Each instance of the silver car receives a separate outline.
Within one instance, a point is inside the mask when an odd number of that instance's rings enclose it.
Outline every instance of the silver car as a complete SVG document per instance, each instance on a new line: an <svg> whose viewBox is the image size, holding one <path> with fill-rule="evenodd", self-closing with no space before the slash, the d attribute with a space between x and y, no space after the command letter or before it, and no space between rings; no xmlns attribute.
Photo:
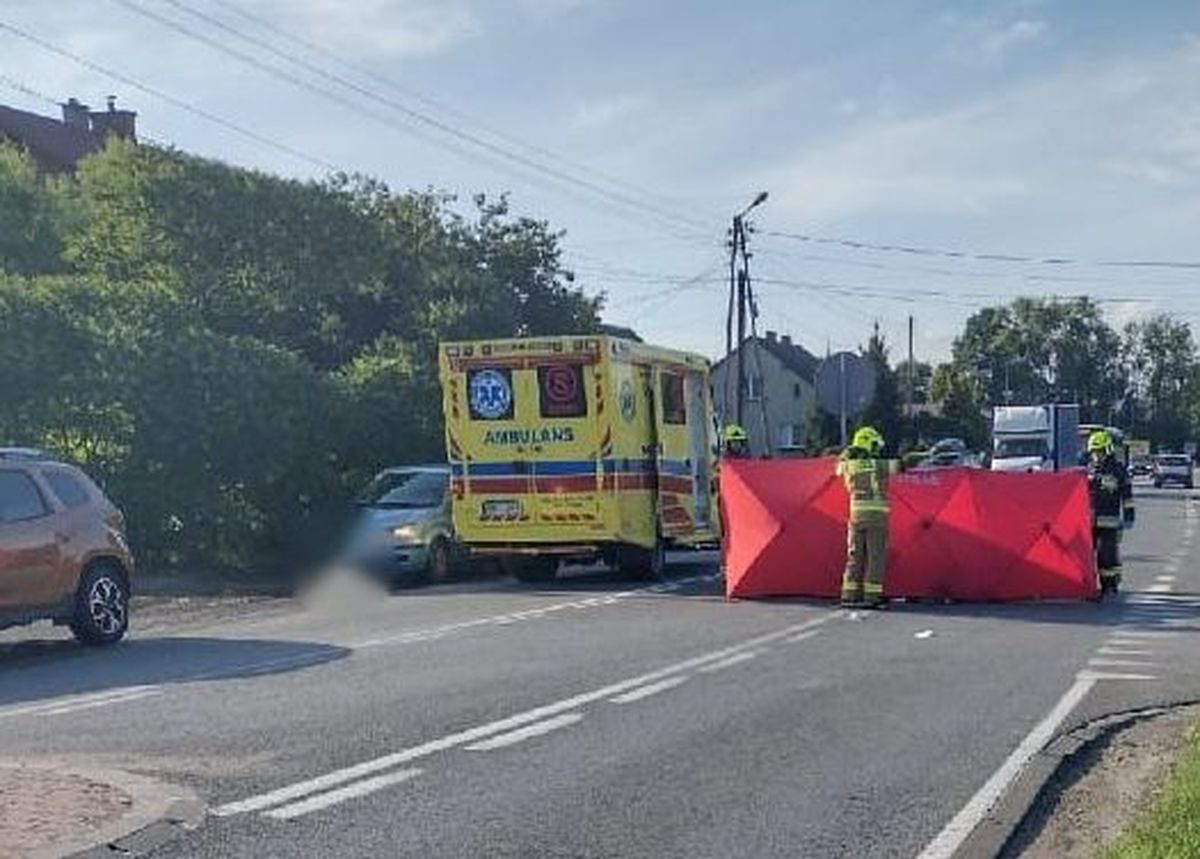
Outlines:
<svg viewBox="0 0 1200 859"><path fill-rule="evenodd" d="M1191 459L1185 455L1168 454L1156 456L1152 473L1154 487L1160 488L1168 484L1178 485L1191 490L1194 486L1193 467Z"/></svg>
<svg viewBox="0 0 1200 859"><path fill-rule="evenodd" d="M391 467L379 473L358 496L356 503L359 511L347 546L347 559L368 572L395 583L444 580L465 555L453 534L449 497L450 471L446 465Z"/></svg>

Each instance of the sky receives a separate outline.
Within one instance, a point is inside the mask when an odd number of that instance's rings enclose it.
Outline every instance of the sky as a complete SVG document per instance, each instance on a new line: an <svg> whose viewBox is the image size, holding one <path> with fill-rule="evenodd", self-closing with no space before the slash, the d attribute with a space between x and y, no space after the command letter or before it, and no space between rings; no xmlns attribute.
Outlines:
<svg viewBox="0 0 1200 859"><path fill-rule="evenodd" d="M319 179L333 169L371 174L397 189L445 189L468 205L473 193L509 194L513 210L564 230L565 259L586 291L607 295L606 320L633 327L648 341L719 356L724 347L729 219L763 189L771 196L753 215L752 266L761 330L788 334L817 354L861 346L878 322L898 360L906 352L907 318L913 316L917 359L942 361L971 312L1019 296L1092 295L1115 326L1161 311L1200 325L1199 268L1179 264L1200 260L1200 9L1196 2L829 0L306 0L0 0L0 103L49 114L70 95L98 106L109 93L138 114L143 136L197 154L289 176Z"/></svg>

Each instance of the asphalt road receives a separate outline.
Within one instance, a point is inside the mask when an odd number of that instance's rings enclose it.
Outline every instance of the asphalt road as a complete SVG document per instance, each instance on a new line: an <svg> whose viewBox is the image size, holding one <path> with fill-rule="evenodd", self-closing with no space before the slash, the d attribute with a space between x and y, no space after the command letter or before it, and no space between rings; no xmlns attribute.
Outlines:
<svg viewBox="0 0 1200 859"><path fill-rule="evenodd" d="M542 857L949 856L1038 730L1049 735L1105 713L1200 697L1193 633L1200 632L1200 578L1196 541L1200 504L1181 491L1139 489L1139 525L1126 539L1126 593L1105 604L905 605L867 616L800 601L724 603L712 558L677 559L668 582L644 589L596 572L534 590L503 581L470 582L390 595L371 594L308 610L248 609L181 627L159 619L113 651L85 651L39 627L24 634L40 641L0 647L0 748L6 756L45 756L130 769L192 787L210 807L205 823L151 849L153 857L298 856Z"/></svg>

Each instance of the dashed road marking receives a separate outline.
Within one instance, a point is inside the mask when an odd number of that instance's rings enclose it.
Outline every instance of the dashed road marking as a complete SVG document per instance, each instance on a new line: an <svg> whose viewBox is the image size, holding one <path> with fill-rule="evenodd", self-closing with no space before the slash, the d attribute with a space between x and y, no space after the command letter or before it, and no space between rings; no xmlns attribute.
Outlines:
<svg viewBox="0 0 1200 859"><path fill-rule="evenodd" d="M611 702L622 704L635 702L651 696L677 687L689 679L685 676L680 676L663 680L622 694L609 699Z"/></svg>
<svg viewBox="0 0 1200 859"><path fill-rule="evenodd" d="M449 634L485 626L507 626L526 621L539 619L556 612L568 610L581 610L614 604L632 597L656 595L679 590L690 585L717 580L717 574L705 574L676 579L636 589L622 591L602 596L597 596L468 620L425 629L421 629L363 640L346 645L354 650L371 648L389 645L418 643L437 639Z"/></svg>
<svg viewBox="0 0 1200 859"><path fill-rule="evenodd" d="M580 722L584 718L582 713L575 712L560 715L513 730L466 746L466 751L490 751L515 745L526 740L545 735L551 732Z"/></svg>
<svg viewBox="0 0 1200 859"><path fill-rule="evenodd" d="M1160 679L1155 675L1136 673L1106 672L1101 671L1085 670L1078 673L1077 678L1094 681L1151 681Z"/></svg>
<svg viewBox="0 0 1200 859"><path fill-rule="evenodd" d="M721 670L756 658L760 653L751 651L737 654L721 661L700 668L699 671L703 673L709 673Z"/></svg>
<svg viewBox="0 0 1200 859"><path fill-rule="evenodd" d="M122 703L162 694L162 687L155 685L140 685L107 690L100 692L60 697L25 705L18 705L0 710L0 719L31 715L60 715Z"/></svg>
<svg viewBox="0 0 1200 859"><path fill-rule="evenodd" d="M803 632L785 639L785 643L799 643L809 639L817 635L819 630L808 630L810 631Z"/></svg>
<svg viewBox="0 0 1200 859"><path fill-rule="evenodd" d="M421 769L406 769L357 782L342 788L324 793L266 812L266 816L280 820L289 820L318 811L349 800L359 798L412 779L422 773Z"/></svg>
<svg viewBox="0 0 1200 859"><path fill-rule="evenodd" d="M1155 663L1138 660L1115 659L1094 657L1088 660L1088 664L1092 666L1101 667L1147 668L1151 668L1155 667Z"/></svg>
<svg viewBox="0 0 1200 859"><path fill-rule="evenodd" d="M1148 656L1153 655L1153 651L1149 650L1133 649L1124 647L1104 646L1099 648L1096 652L1103 656Z"/></svg>
<svg viewBox="0 0 1200 859"><path fill-rule="evenodd" d="M840 616L840 612L829 612L806 621L771 632L634 677L494 721L446 735L420 744L214 808L210 813L222 817L263 810L353 782L438 753L479 742L493 736L578 710L585 706L661 680L729 659L744 652L756 652L763 647L818 627Z"/></svg>
<svg viewBox="0 0 1200 859"><path fill-rule="evenodd" d="M1174 583L1178 578L1174 575L1167 574L1165 575L1157 575L1155 581L1159 583Z"/></svg>

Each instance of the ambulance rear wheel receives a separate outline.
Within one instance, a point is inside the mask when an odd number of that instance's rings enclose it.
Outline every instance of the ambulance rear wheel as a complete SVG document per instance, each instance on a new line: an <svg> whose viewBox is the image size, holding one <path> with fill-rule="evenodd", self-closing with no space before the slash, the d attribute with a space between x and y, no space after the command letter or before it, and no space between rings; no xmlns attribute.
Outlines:
<svg viewBox="0 0 1200 859"><path fill-rule="evenodd" d="M642 581L651 581L661 579L665 573L666 559L666 549L664 541L659 539L653 549L647 549L636 547L626 547L622 553L619 567L622 574L631 579Z"/></svg>
<svg viewBox="0 0 1200 859"><path fill-rule="evenodd" d="M539 583L553 581L557 576L559 564L558 559L545 557L516 559L511 565L511 573L518 581L526 583Z"/></svg>

